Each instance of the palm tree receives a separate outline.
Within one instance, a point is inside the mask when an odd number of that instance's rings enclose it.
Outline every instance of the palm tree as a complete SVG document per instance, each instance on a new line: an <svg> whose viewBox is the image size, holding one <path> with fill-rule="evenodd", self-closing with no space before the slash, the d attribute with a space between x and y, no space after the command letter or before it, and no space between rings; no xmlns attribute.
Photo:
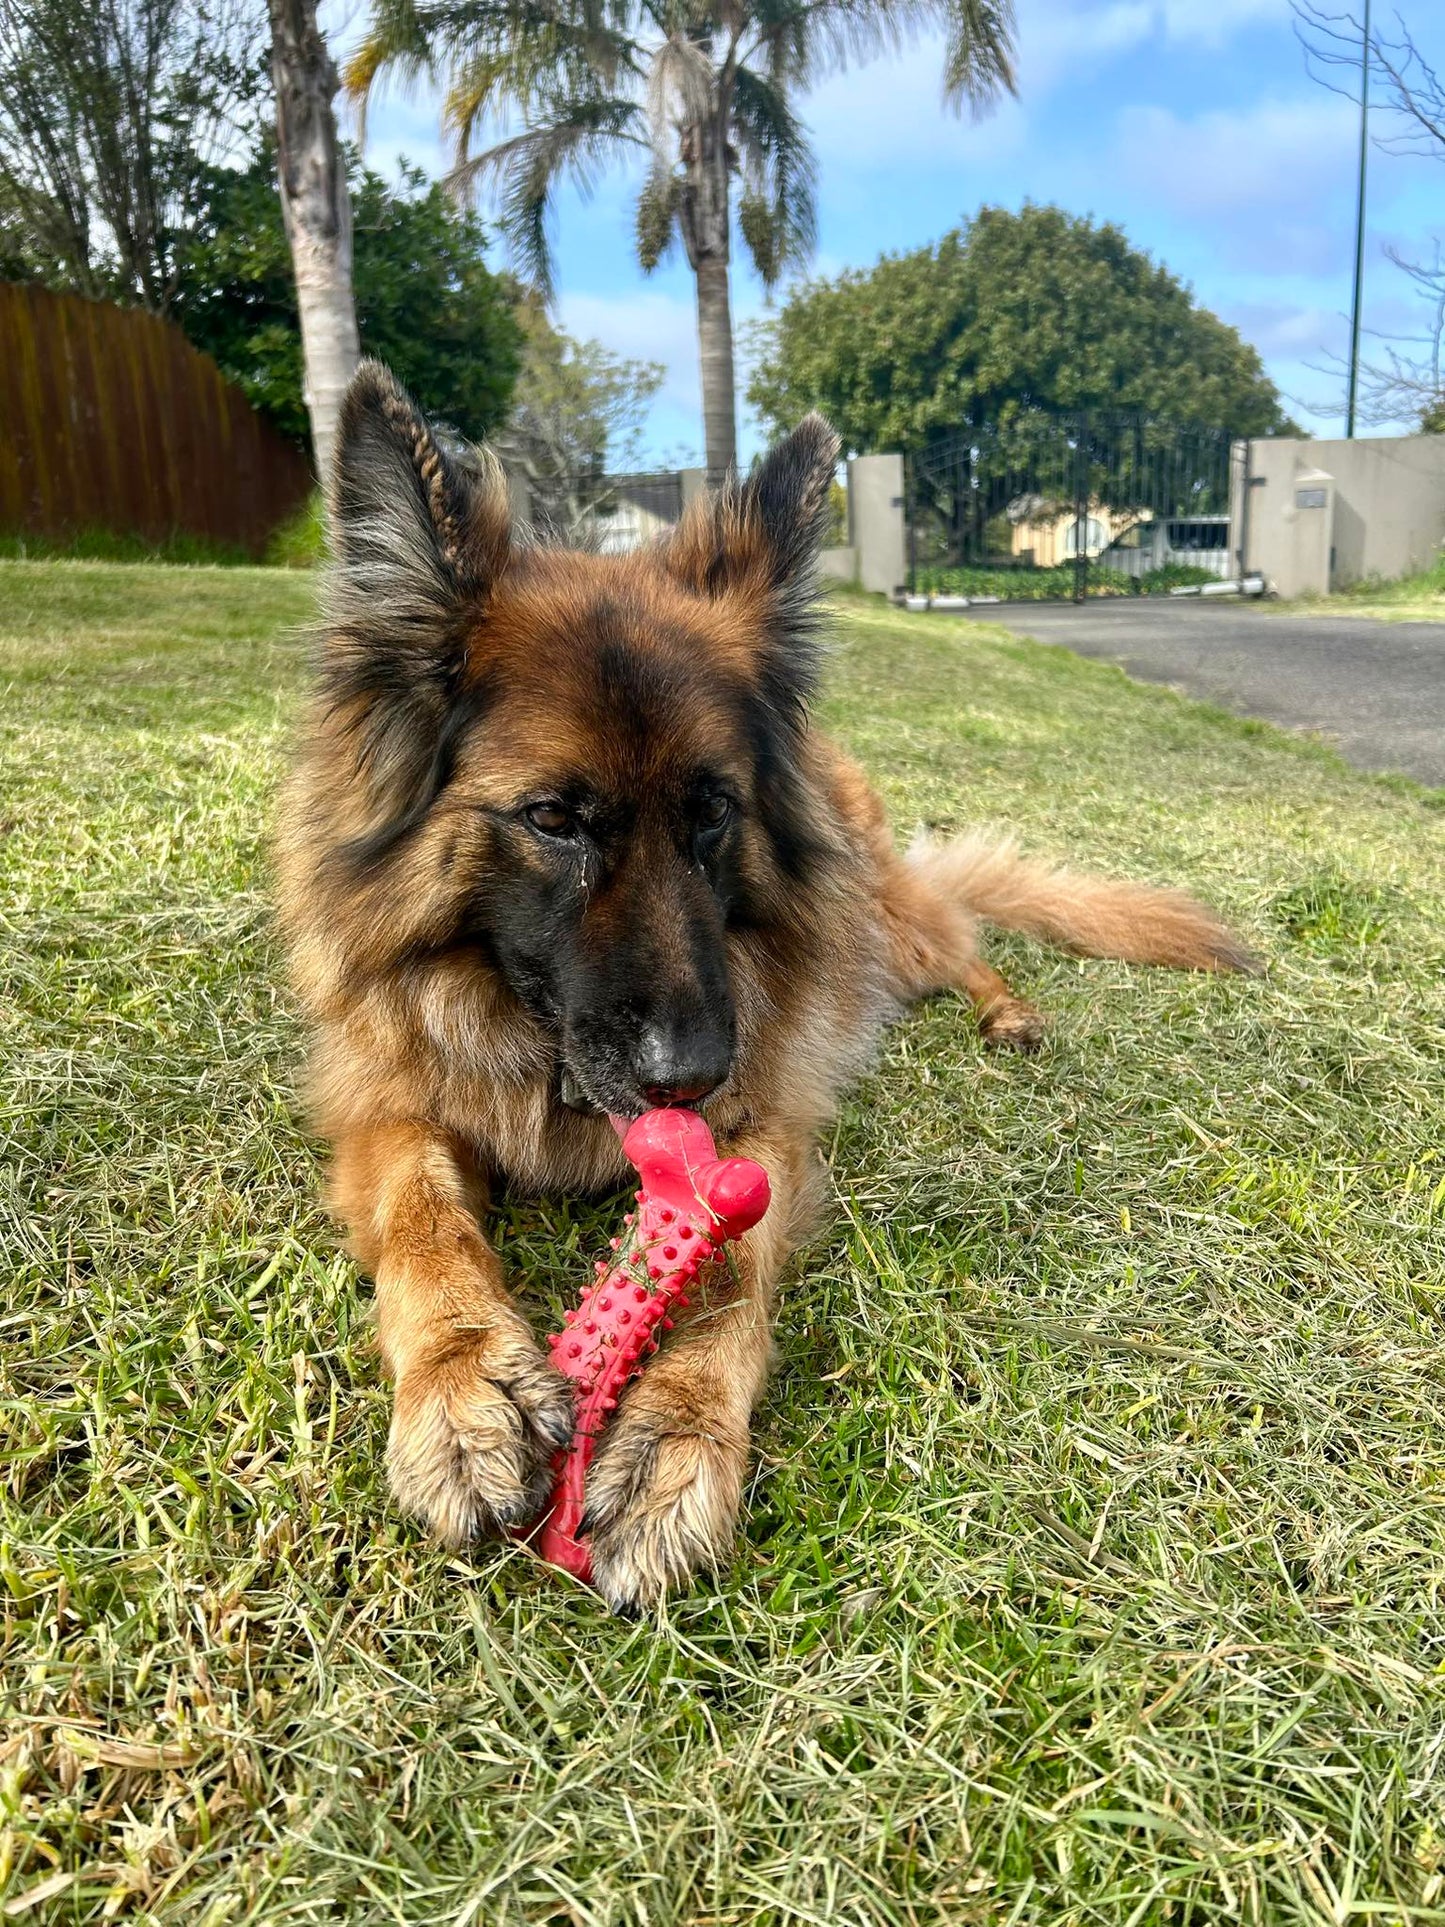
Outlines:
<svg viewBox="0 0 1445 1927"><path fill-rule="evenodd" d="M707 468L714 481L736 464L736 420L729 282L735 185L740 236L766 287L810 252L815 237L815 162L793 102L799 92L849 64L895 49L928 28L946 31L942 89L949 105L979 109L1013 86L1013 0L375 0L370 29L347 71L347 87L363 102L382 76L404 83L441 75L447 84L443 120L456 145L452 185L469 189L489 178L499 189L502 224L521 267L546 295L553 284L546 222L557 186L567 176L586 188L607 161L645 150L651 160L637 206L636 246L643 270L651 271L679 239L695 277ZM510 118L517 130L480 152L472 151L484 123Z"/></svg>
<svg viewBox="0 0 1445 1927"><path fill-rule="evenodd" d="M275 93L280 198L296 284L303 354L305 398L312 430L313 459L324 486L329 484L331 458L341 402L361 355L352 283L352 228L349 192L332 103L340 82L317 21L317 0L267 0L271 31L270 61Z"/></svg>

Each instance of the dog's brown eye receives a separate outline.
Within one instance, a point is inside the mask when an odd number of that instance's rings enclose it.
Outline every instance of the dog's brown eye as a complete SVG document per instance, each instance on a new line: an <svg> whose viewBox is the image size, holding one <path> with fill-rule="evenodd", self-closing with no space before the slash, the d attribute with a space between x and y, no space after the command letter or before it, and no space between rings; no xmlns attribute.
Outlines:
<svg viewBox="0 0 1445 1927"><path fill-rule="evenodd" d="M573 814L558 803L539 803L529 806L524 813L527 821L535 829L544 835L560 839L567 839L576 835L578 828L577 821Z"/></svg>
<svg viewBox="0 0 1445 1927"><path fill-rule="evenodd" d="M728 819L732 812L732 803L729 797L721 793L715 793L704 800L699 811L699 823L702 828L715 830L720 828Z"/></svg>

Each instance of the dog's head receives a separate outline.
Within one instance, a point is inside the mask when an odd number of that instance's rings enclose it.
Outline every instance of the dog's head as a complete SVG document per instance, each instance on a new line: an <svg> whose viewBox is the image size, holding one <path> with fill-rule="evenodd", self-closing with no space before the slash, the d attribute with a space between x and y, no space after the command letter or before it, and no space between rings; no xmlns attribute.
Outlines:
<svg viewBox="0 0 1445 1927"><path fill-rule="evenodd" d="M348 744L350 826L329 860L371 931L371 953L424 965L428 957L467 955L501 977L552 1039L567 1100L626 1114L655 1103L700 1102L726 1080L737 1040L729 936L774 922L819 852L799 762L814 671L813 577L839 445L824 421L812 416L741 484L697 501L662 544L628 557L584 555L515 540L503 475L489 456L445 448L384 369L364 366L344 403L332 492L334 559L321 681L327 726Z"/></svg>

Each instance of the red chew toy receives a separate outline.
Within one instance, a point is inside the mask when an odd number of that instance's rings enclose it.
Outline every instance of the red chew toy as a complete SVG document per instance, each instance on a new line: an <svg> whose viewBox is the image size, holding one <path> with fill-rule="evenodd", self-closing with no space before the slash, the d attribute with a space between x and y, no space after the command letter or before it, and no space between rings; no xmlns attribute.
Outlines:
<svg viewBox="0 0 1445 1927"><path fill-rule="evenodd" d="M565 1318L566 1330L549 1338L555 1366L576 1384L577 1416L572 1444L557 1460L552 1506L535 1543L544 1558L585 1580L591 1579L589 1547L578 1535L583 1514L585 1477L601 1432L626 1383L658 1345L657 1327L671 1327L670 1310L687 1305L686 1290L706 1262L762 1219L771 1199L768 1176L761 1166L747 1159L718 1160L710 1131L700 1115L682 1108L648 1111L629 1125L614 1118L626 1154L641 1178L637 1212L627 1214L625 1237L612 1240L615 1259L597 1263L597 1280Z"/></svg>

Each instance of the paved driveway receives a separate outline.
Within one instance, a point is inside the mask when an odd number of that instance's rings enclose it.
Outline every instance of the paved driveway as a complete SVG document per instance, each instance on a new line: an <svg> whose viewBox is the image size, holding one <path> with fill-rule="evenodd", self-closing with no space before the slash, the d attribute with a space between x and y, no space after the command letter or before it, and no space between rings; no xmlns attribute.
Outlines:
<svg viewBox="0 0 1445 1927"><path fill-rule="evenodd" d="M1295 616L1215 601L1162 598L1138 601L998 606L965 613L1032 637L1115 662L1135 677L1162 682L1241 714L1319 733L1360 768L1407 774L1426 784L1445 785L1445 622L1385 622L1363 617Z"/></svg>

